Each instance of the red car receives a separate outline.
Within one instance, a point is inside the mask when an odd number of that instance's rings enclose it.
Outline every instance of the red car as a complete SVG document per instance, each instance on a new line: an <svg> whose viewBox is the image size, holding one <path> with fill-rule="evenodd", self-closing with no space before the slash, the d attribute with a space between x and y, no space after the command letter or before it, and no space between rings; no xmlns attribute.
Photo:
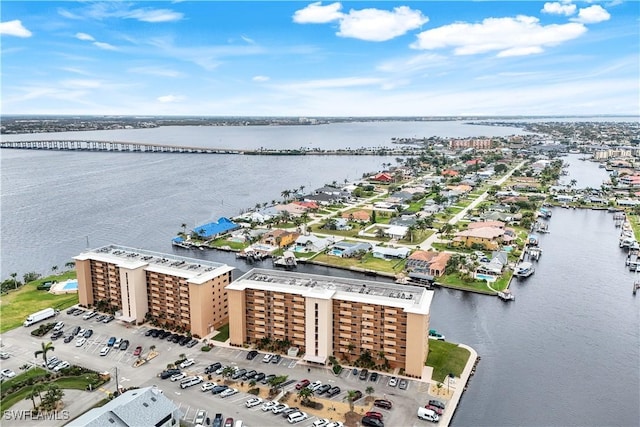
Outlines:
<svg viewBox="0 0 640 427"><path fill-rule="evenodd" d="M370 412L366 412L365 416L367 417L376 418L380 420L384 419L383 418L383 414L379 412L373 411L368 411Z"/></svg>
<svg viewBox="0 0 640 427"><path fill-rule="evenodd" d="M233 427L234 419L232 418L228 418L225 420L224 427Z"/></svg>
<svg viewBox="0 0 640 427"><path fill-rule="evenodd" d="M295 386L296 390L300 390L305 387L309 385L310 383L311 382L307 379L303 379Z"/></svg>
<svg viewBox="0 0 640 427"><path fill-rule="evenodd" d="M142 352L142 348L141 346L137 346L135 350L134 351L133 355L136 356L140 356Z"/></svg>
<svg viewBox="0 0 640 427"><path fill-rule="evenodd" d="M437 406L431 405L432 404L428 404L424 406L426 407L424 408L429 409L435 412L436 414L441 415L444 413L443 409Z"/></svg>

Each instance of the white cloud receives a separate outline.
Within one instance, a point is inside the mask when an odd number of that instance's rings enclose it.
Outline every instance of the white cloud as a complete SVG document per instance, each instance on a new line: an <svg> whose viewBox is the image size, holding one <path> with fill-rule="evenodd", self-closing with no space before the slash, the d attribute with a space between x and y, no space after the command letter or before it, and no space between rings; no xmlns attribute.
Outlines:
<svg viewBox="0 0 640 427"><path fill-rule="evenodd" d="M555 46L578 37L587 31L586 27L580 23L553 24L544 26L540 24L538 18L520 15L514 18L510 17L500 18L488 18L477 24L462 22L446 25L420 33L417 37L417 41L412 44L412 48L429 50L449 47L453 47L455 55L470 55L498 51L498 57L536 54L543 51L545 47Z"/></svg>
<svg viewBox="0 0 640 427"><path fill-rule="evenodd" d="M415 29L428 22L429 18L423 15L420 11L404 6L397 7L390 11L372 8L357 10L352 9L347 14L340 12L342 5L337 2L323 7L319 1L293 13L293 22L301 24L314 23L319 24L339 21L339 29L336 34L341 37L353 38L368 41L386 41L405 34L409 31Z"/></svg>
<svg viewBox="0 0 640 427"><path fill-rule="evenodd" d="M182 13L166 9L136 9L125 15L123 17L151 23L172 22L181 20L184 16Z"/></svg>
<svg viewBox="0 0 640 427"><path fill-rule="evenodd" d="M270 80L271 79L267 76L257 75L252 78L252 81L257 82L265 82Z"/></svg>
<svg viewBox="0 0 640 427"><path fill-rule="evenodd" d="M95 41L94 37L86 33L78 32L75 36L77 39L85 41Z"/></svg>
<svg viewBox="0 0 640 427"><path fill-rule="evenodd" d="M552 2L546 2L541 12L551 14L555 14L569 16L573 15L576 11L576 5L568 3Z"/></svg>
<svg viewBox="0 0 640 427"><path fill-rule="evenodd" d="M586 8L581 8L578 13L577 17L572 19L573 21L587 24L591 24L606 21L610 19L610 15L602 6L598 5L593 5Z"/></svg>
<svg viewBox="0 0 640 427"><path fill-rule="evenodd" d="M251 44L255 44L255 41L252 39L244 35L240 35L241 39L247 43Z"/></svg>
<svg viewBox="0 0 640 427"><path fill-rule="evenodd" d="M0 35L14 36L16 37L27 38L32 36L32 32L25 28L20 20L11 20L13 21L0 22Z"/></svg>
<svg viewBox="0 0 640 427"><path fill-rule="evenodd" d="M60 82L61 86L65 88L72 89L95 89L103 87L103 82L98 80L82 79L71 79L65 80Z"/></svg>
<svg viewBox="0 0 640 427"><path fill-rule="evenodd" d="M386 41L405 34L409 31L418 28L430 20L419 11L413 10L406 6L395 7L392 11L373 9L352 10L340 20L340 29L337 35L343 37L347 37L370 41Z"/></svg>
<svg viewBox="0 0 640 427"><path fill-rule="evenodd" d="M184 97L170 94L170 95L159 96L156 100L162 103L170 103L182 101Z"/></svg>
<svg viewBox="0 0 640 427"><path fill-rule="evenodd" d="M118 49L114 46L108 43L96 41L92 44L99 48L105 50L110 50L114 51Z"/></svg>
<svg viewBox="0 0 640 427"><path fill-rule="evenodd" d="M293 22L301 24L311 23L315 23L319 24L332 22L340 19L343 15L340 11L342 7L341 3L337 2L323 7L320 2L315 2L302 9L295 12L293 16Z"/></svg>
<svg viewBox="0 0 640 427"><path fill-rule="evenodd" d="M384 80L379 78L363 77L343 77L345 78L323 79L288 84L281 86L290 89L301 90L329 89L334 88L345 88L363 86L379 85L384 83Z"/></svg>
<svg viewBox="0 0 640 427"><path fill-rule="evenodd" d="M129 69L128 71L133 73L149 75L157 76L162 77L167 77L171 78L184 77L184 73L175 70L162 67L146 66L148 67L134 67Z"/></svg>

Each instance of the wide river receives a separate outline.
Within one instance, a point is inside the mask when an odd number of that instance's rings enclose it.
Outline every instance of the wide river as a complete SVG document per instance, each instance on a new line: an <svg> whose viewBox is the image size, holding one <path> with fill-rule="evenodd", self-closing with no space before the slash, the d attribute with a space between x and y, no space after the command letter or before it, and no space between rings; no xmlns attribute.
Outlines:
<svg viewBox="0 0 640 427"><path fill-rule="evenodd" d="M540 237L544 253L531 278L511 284L517 300L509 305L495 298L438 288L432 305L431 324L454 342L462 342L474 347L482 358L452 422L457 426L639 426L640 414L640 296L633 297L630 290L635 277L624 268L625 253L617 247L619 233L609 213L601 211L554 209L549 234ZM213 251L187 251L171 248L170 240L185 222L190 227L218 217L235 215L242 209L280 198L281 190L304 187L307 191L328 182L356 179L366 172L380 170L384 162L396 163L392 157L243 157L185 154L86 153L2 150L1 225L2 237L0 278L5 279L13 272L37 271L46 274L53 265L62 266L85 248L114 243L141 248L185 254L225 262L239 268L236 276L251 268L230 254ZM349 138L338 131L351 128L345 124L295 128L292 136L280 128L278 141L269 144L275 148L294 147L328 138L327 149L339 138L343 147L386 146L390 137L490 135L518 134L518 130L451 123L445 133L441 123L430 129L428 123L355 124ZM607 173L601 168L570 155L569 176L562 178L578 180L577 186L598 188ZM255 128L228 128L223 132L231 134L241 148L265 145ZM190 139L204 128L171 128L165 143ZM135 136L146 132L122 131L112 139L151 142ZM330 268L306 267L300 270L324 274L350 275ZM209 139L215 142L220 130L213 130ZM59 134L46 134L47 139L56 139ZM72 133L68 138L90 137ZM160 135L163 128L151 130Z"/></svg>

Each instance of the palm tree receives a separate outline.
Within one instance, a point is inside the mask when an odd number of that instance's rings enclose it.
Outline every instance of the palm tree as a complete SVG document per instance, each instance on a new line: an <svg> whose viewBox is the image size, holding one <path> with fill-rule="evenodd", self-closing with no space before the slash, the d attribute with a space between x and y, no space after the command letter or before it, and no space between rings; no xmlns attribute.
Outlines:
<svg viewBox="0 0 640 427"><path fill-rule="evenodd" d="M187 225L186 223L182 223L181 226L181 227L183 231L183 233L187 234L186 233L186 229Z"/></svg>
<svg viewBox="0 0 640 427"><path fill-rule="evenodd" d="M343 398L348 401L350 410L350 412L353 412L354 410L354 401L356 397L356 391L354 390L348 390L346 396Z"/></svg>
<svg viewBox="0 0 640 427"><path fill-rule="evenodd" d="M36 351L33 355L37 358L41 353L46 366L47 362L48 363L47 357L47 353L50 351L54 351L55 349L52 342L45 343L43 341L41 344L41 350Z"/></svg>
<svg viewBox="0 0 640 427"><path fill-rule="evenodd" d="M303 388L299 390L298 395L302 400L305 403L310 401L310 397L315 393L312 390L307 387L303 387Z"/></svg>
<svg viewBox="0 0 640 427"><path fill-rule="evenodd" d="M234 368L231 366L226 366L222 372L222 376L224 377L227 377L231 375L234 371Z"/></svg>
<svg viewBox="0 0 640 427"><path fill-rule="evenodd" d="M302 192L303 194L305 186L303 185L302 184L299 188L301 194Z"/></svg>
<svg viewBox="0 0 640 427"><path fill-rule="evenodd" d="M54 273L58 270L58 266L56 265L55 265L51 267L52 272L54 272Z"/></svg>
<svg viewBox="0 0 640 427"><path fill-rule="evenodd" d="M16 279L17 275L17 273L13 272L15 273L11 273L10 276L12 277L14 284L14 289L17 289L18 285L18 283Z"/></svg>
<svg viewBox="0 0 640 427"><path fill-rule="evenodd" d="M69 261L65 263L65 268L69 269L67 270L73 270L71 269L75 268L75 261Z"/></svg>
<svg viewBox="0 0 640 427"><path fill-rule="evenodd" d="M369 396L373 395L375 391L375 390L372 386L368 386L365 390L365 393Z"/></svg>

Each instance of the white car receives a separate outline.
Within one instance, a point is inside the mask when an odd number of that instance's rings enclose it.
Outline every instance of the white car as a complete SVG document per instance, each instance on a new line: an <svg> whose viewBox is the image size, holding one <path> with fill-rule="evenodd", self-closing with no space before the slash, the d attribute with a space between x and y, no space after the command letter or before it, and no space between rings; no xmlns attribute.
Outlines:
<svg viewBox="0 0 640 427"><path fill-rule="evenodd" d="M271 410L277 403L272 401L265 401L261 407L262 411L266 412Z"/></svg>
<svg viewBox="0 0 640 427"><path fill-rule="evenodd" d="M399 380L395 377L391 377L388 383L389 386L394 387L397 385L398 381Z"/></svg>
<svg viewBox="0 0 640 427"><path fill-rule="evenodd" d="M100 354L100 356L106 356L110 351L111 347L107 346L105 346L101 349Z"/></svg>
<svg viewBox="0 0 640 427"><path fill-rule="evenodd" d="M314 421L312 425L312 427L325 427L328 423L329 425L329 420L327 419L319 419L315 421Z"/></svg>
<svg viewBox="0 0 640 427"><path fill-rule="evenodd" d="M295 412L288 415L287 420L290 424L292 424L300 422L307 419L308 415L304 412L302 412L298 411L300 412Z"/></svg>
<svg viewBox="0 0 640 427"><path fill-rule="evenodd" d="M220 393L220 395L221 398L225 398L233 395L238 393L238 389L233 388L229 388Z"/></svg>
<svg viewBox="0 0 640 427"><path fill-rule="evenodd" d="M46 362L44 361L42 362L42 366L45 367L49 367L47 366L58 362L59 362L59 359L55 356L48 358Z"/></svg>
<svg viewBox="0 0 640 427"><path fill-rule="evenodd" d="M200 425L204 425L207 413L206 411L201 409L201 410L198 411L194 420L194 424L197 426Z"/></svg>
<svg viewBox="0 0 640 427"><path fill-rule="evenodd" d="M270 410L275 414L279 414L289 408L290 407L286 404L279 404L275 406Z"/></svg>
<svg viewBox="0 0 640 427"><path fill-rule="evenodd" d="M80 347L84 345L86 343L87 339L83 337L82 337L78 339L77 338L75 345L76 347Z"/></svg>
<svg viewBox="0 0 640 427"><path fill-rule="evenodd" d="M204 383L201 387L201 391L205 392L210 390L217 386L217 384L216 383L208 382L206 383Z"/></svg>
<svg viewBox="0 0 640 427"><path fill-rule="evenodd" d="M334 422L332 422L326 425L326 427L344 427L344 424L342 422L338 421Z"/></svg>
<svg viewBox="0 0 640 427"><path fill-rule="evenodd" d="M6 352L0 352L0 359L5 360L10 358L10 354Z"/></svg>
<svg viewBox="0 0 640 427"><path fill-rule="evenodd" d="M64 322L60 321L58 321L55 325L53 329L53 331L57 331L61 330L64 326Z"/></svg>
<svg viewBox="0 0 640 427"><path fill-rule="evenodd" d="M16 373L13 371L9 369L4 369L1 371L0 372L2 376L7 378L11 378L16 376Z"/></svg>
<svg viewBox="0 0 640 427"><path fill-rule="evenodd" d="M254 398L249 399L245 402L245 406L248 408L251 408L261 404L263 401L262 399L258 397L254 397Z"/></svg>
<svg viewBox="0 0 640 427"><path fill-rule="evenodd" d="M180 364L180 368L184 369L195 364L195 360L193 359L187 359Z"/></svg>
<svg viewBox="0 0 640 427"><path fill-rule="evenodd" d="M317 390L322 384L322 382L318 380L317 380L307 386L307 388L313 391Z"/></svg>
<svg viewBox="0 0 640 427"><path fill-rule="evenodd" d="M77 334L76 335L76 336L81 337L83 336L86 331L86 329L84 328L80 328Z"/></svg>
<svg viewBox="0 0 640 427"><path fill-rule="evenodd" d="M224 366L222 366L218 369L215 371L216 376L217 375L221 375L222 373L226 368L227 367L223 365Z"/></svg>
<svg viewBox="0 0 640 427"><path fill-rule="evenodd" d="M267 363L269 363L271 360L273 356L272 354L265 354L265 356L263 358L262 362Z"/></svg>
<svg viewBox="0 0 640 427"><path fill-rule="evenodd" d="M187 377L188 376L184 373L177 373L179 374L175 374L170 378L173 382L181 380Z"/></svg>
<svg viewBox="0 0 640 427"><path fill-rule="evenodd" d="M70 366L69 362L65 361L62 362L55 366L53 370L56 372L58 372L63 369L70 367Z"/></svg>

